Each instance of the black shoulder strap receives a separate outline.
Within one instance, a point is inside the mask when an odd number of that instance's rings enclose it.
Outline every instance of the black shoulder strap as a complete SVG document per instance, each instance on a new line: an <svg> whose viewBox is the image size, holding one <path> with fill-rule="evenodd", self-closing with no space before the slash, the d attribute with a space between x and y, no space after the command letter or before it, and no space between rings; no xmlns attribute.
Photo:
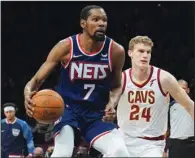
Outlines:
<svg viewBox="0 0 195 158"><path fill-rule="evenodd" d="M170 119L170 110L171 106L175 104L175 103L174 99L169 105L168 116L168 136L166 137L169 137L171 128Z"/></svg>

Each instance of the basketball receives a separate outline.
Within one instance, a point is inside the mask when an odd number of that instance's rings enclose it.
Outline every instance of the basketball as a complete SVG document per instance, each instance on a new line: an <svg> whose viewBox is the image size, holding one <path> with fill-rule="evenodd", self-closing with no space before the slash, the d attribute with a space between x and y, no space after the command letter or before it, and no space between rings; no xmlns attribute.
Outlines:
<svg viewBox="0 0 195 158"><path fill-rule="evenodd" d="M32 98L32 99L35 104L33 107L34 109L33 118L40 123L47 124L51 124L55 122L61 115L62 117L62 115L64 111L64 102L61 96L56 92L52 90L48 89L43 89L45 90L38 91Z"/></svg>

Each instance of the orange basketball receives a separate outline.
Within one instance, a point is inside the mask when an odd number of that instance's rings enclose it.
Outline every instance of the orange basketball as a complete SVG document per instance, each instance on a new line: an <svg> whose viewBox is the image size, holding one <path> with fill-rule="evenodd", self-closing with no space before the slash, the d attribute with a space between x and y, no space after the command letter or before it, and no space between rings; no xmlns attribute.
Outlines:
<svg viewBox="0 0 195 158"><path fill-rule="evenodd" d="M44 89L44 90L39 91L34 95L32 99L35 104L34 109L34 111L33 118L39 122L45 124L50 124L54 122L63 114L64 110L64 102L61 96L56 92L52 90L48 89Z"/></svg>

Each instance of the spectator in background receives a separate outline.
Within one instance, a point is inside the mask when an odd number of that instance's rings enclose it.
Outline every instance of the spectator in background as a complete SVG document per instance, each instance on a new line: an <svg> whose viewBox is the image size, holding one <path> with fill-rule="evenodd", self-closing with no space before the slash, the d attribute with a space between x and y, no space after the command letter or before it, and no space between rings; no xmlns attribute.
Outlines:
<svg viewBox="0 0 195 158"><path fill-rule="evenodd" d="M43 124L36 122L36 123L35 127L32 127L33 134L35 138L34 141L36 145L37 146L41 147L45 150L43 151L47 150L48 146L53 145L54 141L53 143L53 133L52 128L53 130L53 124L48 124L50 125Z"/></svg>
<svg viewBox="0 0 195 158"><path fill-rule="evenodd" d="M2 137L1 144L1 149L2 153L1 157L4 158L13 157L11 156L17 155L22 156L26 156L25 153L25 147L28 148L28 156L32 156L32 155L34 151L34 145L33 138L31 130L26 122L20 119L15 116L17 109L16 105L13 103L7 103L3 105L4 113L6 117L5 119L1 120L1 139Z"/></svg>

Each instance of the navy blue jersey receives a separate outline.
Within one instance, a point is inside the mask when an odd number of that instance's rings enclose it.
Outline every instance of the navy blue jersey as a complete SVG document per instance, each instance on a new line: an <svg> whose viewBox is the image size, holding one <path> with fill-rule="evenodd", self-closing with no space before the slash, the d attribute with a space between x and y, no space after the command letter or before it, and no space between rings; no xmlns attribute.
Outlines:
<svg viewBox="0 0 195 158"><path fill-rule="evenodd" d="M3 151L9 155L12 154L16 155L19 154L19 155L23 154L25 148L27 145L28 151L28 153L33 153L34 149L33 137L32 134L31 130L26 122L17 118L16 117L16 121L15 121L11 124L6 122L6 119L1 120L1 147Z"/></svg>
<svg viewBox="0 0 195 158"><path fill-rule="evenodd" d="M105 106L109 100L109 95L111 80L112 80L111 73L112 69L111 56L112 46L113 40L106 36L104 41L99 51L90 54L83 51L79 43L79 34L68 37L71 43L70 58L66 65L62 64L61 69L61 74L59 82L55 89L59 94L63 97L65 104L69 105L78 104L89 109L100 110L104 110Z"/></svg>

